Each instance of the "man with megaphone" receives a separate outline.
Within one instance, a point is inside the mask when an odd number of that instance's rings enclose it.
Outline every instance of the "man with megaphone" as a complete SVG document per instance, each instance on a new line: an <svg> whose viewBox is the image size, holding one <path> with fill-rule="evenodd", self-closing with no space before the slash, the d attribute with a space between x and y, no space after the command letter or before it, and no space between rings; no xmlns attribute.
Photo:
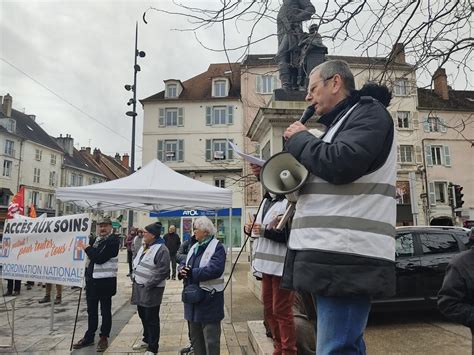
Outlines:
<svg viewBox="0 0 474 355"><path fill-rule="evenodd" d="M311 292L315 301L317 313L317 354L366 354L365 345L363 338L372 298L391 297L395 292L395 224L396 212L395 189L397 151L392 118L382 103L370 96L361 96L355 89L354 78L346 62L336 60L324 62L311 71L306 101L310 102L319 118L319 122L327 126L325 134L319 138L309 132L301 121L291 124L284 133L286 140L285 149L311 173L299 189L288 245L289 249L282 280L283 287Z"/></svg>

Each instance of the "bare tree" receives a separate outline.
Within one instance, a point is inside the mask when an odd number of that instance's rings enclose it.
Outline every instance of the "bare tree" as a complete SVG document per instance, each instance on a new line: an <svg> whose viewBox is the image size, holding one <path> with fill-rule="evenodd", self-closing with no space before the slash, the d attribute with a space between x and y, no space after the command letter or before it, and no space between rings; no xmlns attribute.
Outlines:
<svg viewBox="0 0 474 355"><path fill-rule="evenodd" d="M467 86L472 85L473 37L471 24L472 20L473 6L469 0L402 0L398 1L384 0L325 0L324 5L316 9L316 14L308 24L314 23L319 25L319 32L326 44L334 51L343 46L352 46L354 51L353 55L364 56L374 56L390 58L393 44L398 43L403 45L408 61L414 65L418 72L418 76L430 77L433 72L447 63L454 63L455 68L454 81L462 76ZM229 54L238 61L254 49L256 44L276 35L276 15L282 1L260 0L222 0L204 3L208 7L193 7L174 0L174 10L151 7L144 13L143 18L145 22L153 10L172 16L184 17L189 25L175 30L193 32L197 42L209 50ZM201 35L207 30L220 31L222 40L218 47L212 47L201 40Z"/></svg>

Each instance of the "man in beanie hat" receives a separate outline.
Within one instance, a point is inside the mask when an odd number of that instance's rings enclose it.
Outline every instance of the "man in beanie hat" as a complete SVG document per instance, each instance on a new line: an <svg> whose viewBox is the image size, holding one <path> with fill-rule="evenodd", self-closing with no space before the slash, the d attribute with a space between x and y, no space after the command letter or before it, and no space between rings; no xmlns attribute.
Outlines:
<svg viewBox="0 0 474 355"><path fill-rule="evenodd" d="M88 264L85 271L86 285L86 294L88 318L88 328L83 338L73 345L73 349L79 349L93 344L95 335L98 325L98 307L100 302L102 321L100 331L100 339L97 346L97 351L102 352L106 350L108 346L108 339L112 324L112 315L111 310L112 300L112 296L116 294L117 285L118 255L120 243L119 235L112 234L112 223L110 217L104 216L98 223L98 238L90 238L88 246L82 245L80 248L84 250L88 257Z"/></svg>
<svg viewBox="0 0 474 355"><path fill-rule="evenodd" d="M137 310L143 326L143 336L142 340L133 346L134 351L147 348L146 355L156 354L158 352L160 332L160 322L159 313L166 281L170 271L170 257L169 252L164 243L164 239L160 237L162 226L160 222L155 222L145 227L143 239L143 245L138 252L133 262L133 272L132 279L133 281L131 303L137 305Z"/></svg>

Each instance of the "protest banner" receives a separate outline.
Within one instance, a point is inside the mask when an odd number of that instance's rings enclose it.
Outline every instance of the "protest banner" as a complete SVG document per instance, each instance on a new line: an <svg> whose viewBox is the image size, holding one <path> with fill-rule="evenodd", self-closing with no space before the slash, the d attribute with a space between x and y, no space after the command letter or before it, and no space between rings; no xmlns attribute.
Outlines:
<svg viewBox="0 0 474 355"><path fill-rule="evenodd" d="M67 216L36 219L22 217L5 221L3 238L0 253L0 264L2 264L2 278L7 279L25 280L72 286L83 286L86 257L85 251L80 246L87 246L91 227L91 221L87 213Z"/></svg>

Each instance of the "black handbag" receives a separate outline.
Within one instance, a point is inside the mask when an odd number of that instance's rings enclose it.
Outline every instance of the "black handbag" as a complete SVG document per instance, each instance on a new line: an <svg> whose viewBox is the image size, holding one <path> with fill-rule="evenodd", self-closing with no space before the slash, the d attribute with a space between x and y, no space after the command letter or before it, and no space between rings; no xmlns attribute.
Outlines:
<svg viewBox="0 0 474 355"><path fill-rule="evenodd" d="M185 303L193 304L201 302L204 299L205 295L205 291L200 288L198 284L189 284L183 288L182 295L182 302Z"/></svg>

